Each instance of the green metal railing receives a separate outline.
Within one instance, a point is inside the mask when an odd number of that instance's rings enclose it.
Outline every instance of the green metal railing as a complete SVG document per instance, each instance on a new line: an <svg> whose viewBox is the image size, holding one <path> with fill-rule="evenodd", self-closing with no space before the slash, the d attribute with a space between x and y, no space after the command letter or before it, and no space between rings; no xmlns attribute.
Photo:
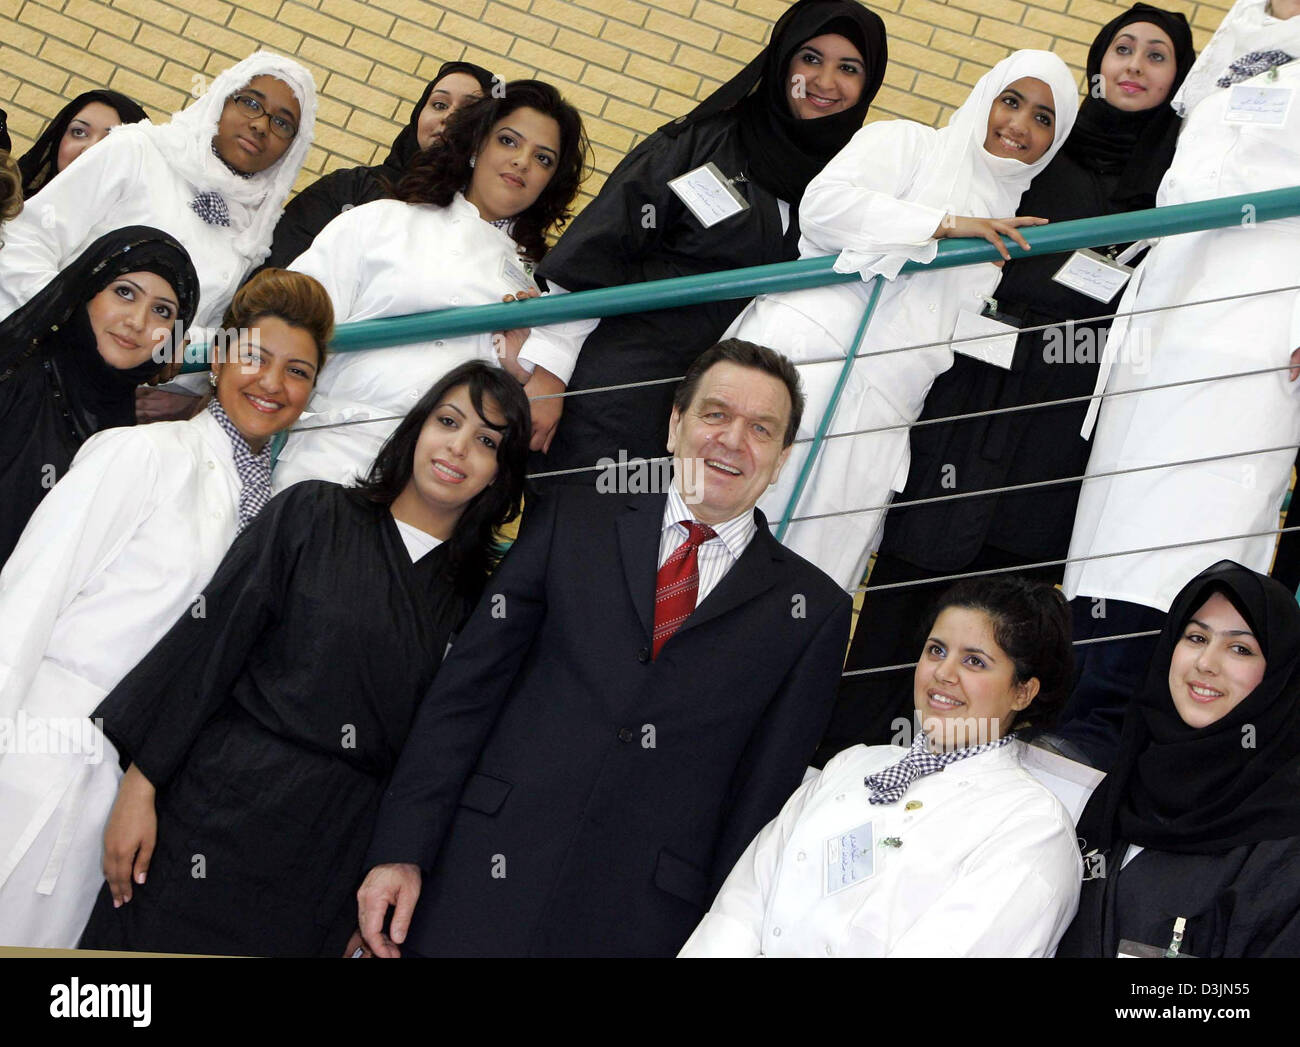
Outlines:
<svg viewBox="0 0 1300 1047"><path fill-rule="evenodd" d="M631 284L515 302L451 309L337 325L331 351L349 352L521 327L529 327L769 294L862 279L857 272L838 273L833 270L834 255L698 275ZM1300 188L1288 188L1021 229L1034 254L1042 255L1236 225L1247 225L1300 215ZM881 279L877 280L853 346L847 358L776 534L782 538L808 479L880 295ZM907 262L901 272L955 267L998 260L997 248L981 239L948 239L940 241L936 258L928 263ZM206 369L207 346L190 346L184 373ZM1011 258L1024 257L1028 252L1008 240Z"/></svg>

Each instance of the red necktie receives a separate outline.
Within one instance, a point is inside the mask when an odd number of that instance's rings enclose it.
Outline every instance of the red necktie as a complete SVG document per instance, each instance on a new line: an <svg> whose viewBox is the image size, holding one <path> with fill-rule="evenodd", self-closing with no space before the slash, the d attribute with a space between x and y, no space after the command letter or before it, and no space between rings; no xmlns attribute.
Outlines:
<svg viewBox="0 0 1300 1047"><path fill-rule="evenodd" d="M688 537L668 558L658 572L657 577L653 641L653 656L657 657L664 643L672 636L695 609L699 583L698 564L699 545L717 536L713 528L693 520L679 522L688 529Z"/></svg>

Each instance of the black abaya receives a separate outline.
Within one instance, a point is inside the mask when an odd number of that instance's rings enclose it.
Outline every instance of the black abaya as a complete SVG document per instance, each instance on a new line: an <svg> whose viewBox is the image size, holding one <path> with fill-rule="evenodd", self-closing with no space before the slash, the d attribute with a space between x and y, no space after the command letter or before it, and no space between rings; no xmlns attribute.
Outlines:
<svg viewBox="0 0 1300 1047"><path fill-rule="evenodd" d="M419 704L432 681L453 633L471 609L446 574L446 543L412 563L390 511L334 484L308 480L277 496L235 542L204 594L203 617L187 613L95 711L111 741L157 788L157 845L146 885L134 887L132 900L116 911L106 884L87 925L82 947L246 955L339 955L356 923L355 899L375 811Z"/></svg>

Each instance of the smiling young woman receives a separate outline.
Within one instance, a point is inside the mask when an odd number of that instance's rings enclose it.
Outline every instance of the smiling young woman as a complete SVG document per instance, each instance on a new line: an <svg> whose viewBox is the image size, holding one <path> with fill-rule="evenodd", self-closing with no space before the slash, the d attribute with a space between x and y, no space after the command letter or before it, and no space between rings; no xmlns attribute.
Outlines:
<svg viewBox="0 0 1300 1047"><path fill-rule="evenodd" d="M134 399L136 387L159 376L196 312L199 294L198 280L187 253L178 242L155 228L129 226L99 238L22 308L0 323L0 520L0 566L9 555L34 509L64 474L84 441L104 429L135 424Z"/></svg>
<svg viewBox="0 0 1300 1047"><path fill-rule="evenodd" d="M331 222L292 268L313 275L328 288L341 322L500 302L505 297L537 294L531 267L547 253L547 235L563 227L588 166L589 148L578 112L554 87L536 80L506 83L503 97L483 97L454 114L437 146L419 154L396 186L396 199L379 200L348 211ZM492 334L485 333L350 354L335 361L312 399L313 428L292 435L281 453L276 476L277 489L305 479L349 481L366 469L397 422L433 382L459 363L474 359L511 368L533 397L562 390L579 350L567 324L506 333L504 356ZM538 420L558 400L536 402L533 424L539 447Z"/></svg>
<svg viewBox="0 0 1300 1047"><path fill-rule="evenodd" d="M1193 578L1175 597L1150 661L1150 672L1129 703L1117 759L1088 802L1077 824L1080 845L1104 875L1084 882L1078 914L1061 943L1057 955L1114 957L1123 939L1164 950L1174 938L1174 919L1184 917L1180 953L1196 957L1296 956L1300 951L1300 888L1290 872L1300 861L1300 802L1295 784L1300 748L1300 612L1294 595L1275 581L1231 561L1222 561Z"/></svg>
<svg viewBox="0 0 1300 1047"><path fill-rule="evenodd" d="M920 727L910 745L852 746L792 794L779 815L754 838L680 955L688 957L723 956L1048 956L1076 911L1081 867L1070 817L1055 797L1020 765L1021 742L1011 734L1026 719L1049 724L1066 695L1071 665L1068 614L1055 589L1016 578L977 578L954 585L938 602L914 675L915 706Z"/></svg>
<svg viewBox="0 0 1300 1047"><path fill-rule="evenodd" d="M223 364L210 407L191 420L108 430L90 438L32 516L0 578L0 706L50 726L85 723L77 738L104 757L93 763L77 748L50 744L48 753L10 753L0 757L0 942L7 945L73 947L100 885L100 838L120 777L116 753L86 716L182 613L207 614L207 606L195 596L206 585L236 534L251 522L270 496L269 436L293 424L305 403L332 328L332 309L323 289L308 277L270 269L240 289L224 321L241 332L243 357ZM148 277L154 273L131 273L110 283L112 309ZM110 341L123 329L134 339L136 327L108 323ZM129 265L147 262L145 250L131 249ZM192 312L192 299L182 292L179 307ZM139 305L157 309L158 298Z"/></svg>
<svg viewBox="0 0 1300 1047"><path fill-rule="evenodd" d="M297 484L277 497L235 543L203 594L206 616L184 615L95 710L111 740L130 763L105 833L104 884L81 942L84 947L248 955L341 955L356 923L355 895L378 804L418 707L497 558L495 530L519 514L529 434L527 401L517 382L498 368L474 360L453 370L425 394L385 444L363 484L353 489L318 480ZM197 839L208 864L204 880L189 875Z"/></svg>

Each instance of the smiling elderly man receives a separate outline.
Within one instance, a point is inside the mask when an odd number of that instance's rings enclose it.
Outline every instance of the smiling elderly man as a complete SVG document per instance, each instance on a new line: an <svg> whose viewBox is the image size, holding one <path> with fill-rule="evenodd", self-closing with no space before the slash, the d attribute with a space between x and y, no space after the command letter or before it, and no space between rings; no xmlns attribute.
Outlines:
<svg viewBox="0 0 1300 1047"><path fill-rule="evenodd" d="M848 635L851 601L826 575L775 541L755 504L785 463L804 405L795 369L771 349L731 339L708 350L692 366L675 395L668 446L674 457L674 481L666 493L609 495L584 486L556 489L536 505L426 697L383 803L369 855L370 872L358 895L360 925L368 945L382 955L462 955L673 956L690 934L742 850L797 786L829 716ZM391 939L381 928L392 906Z"/></svg>

